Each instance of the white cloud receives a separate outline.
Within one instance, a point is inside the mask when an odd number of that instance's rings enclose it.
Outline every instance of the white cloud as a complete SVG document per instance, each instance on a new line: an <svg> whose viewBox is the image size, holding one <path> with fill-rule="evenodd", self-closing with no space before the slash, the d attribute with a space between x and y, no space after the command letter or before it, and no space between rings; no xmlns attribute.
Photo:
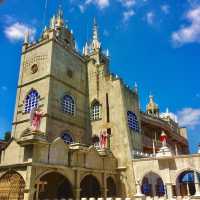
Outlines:
<svg viewBox="0 0 200 200"><path fill-rule="evenodd" d="M199 125L200 125L200 107L199 109L189 108L185 108L183 109L177 113L178 115L178 120L180 125L183 126L190 128L192 128L192 129Z"/></svg>
<svg viewBox="0 0 200 200"><path fill-rule="evenodd" d="M154 12L150 11L152 12L148 12L146 15L146 20L149 25L152 25L154 22L155 15Z"/></svg>
<svg viewBox="0 0 200 200"><path fill-rule="evenodd" d="M128 21L131 17L135 15L135 14L134 10L130 9L132 10L124 11L123 14L123 20L124 22Z"/></svg>
<svg viewBox="0 0 200 200"><path fill-rule="evenodd" d="M85 5L94 4L98 6L98 8L103 9L109 6L110 2L109 0L86 0L85 3Z"/></svg>
<svg viewBox="0 0 200 200"><path fill-rule="evenodd" d="M169 5L165 4L163 5L161 5L161 11L165 14L169 14L170 10L170 9Z"/></svg>
<svg viewBox="0 0 200 200"><path fill-rule="evenodd" d="M25 33L28 31L30 36L30 38L32 41L34 37L36 32L36 29L32 27L30 27L24 24L19 22L16 22L10 25L5 28L4 32L7 38L12 41L16 41L23 40L24 38Z"/></svg>
<svg viewBox="0 0 200 200"><path fill-rule="evenodd" d="M175 45L179 45L179 46L187 43L200 42L200 6L197 7L192 9L188 11L185 17L190 24L191 25L183 26L178 30L177 31L172 33L172 40Z"/></svg>
<svg viewBox="0 0 200 200"><path fill-rule="evenodd" d="M85 7L86 6L82 5L77 6L79 7L81 13L84 13L85 11Z"/></svg>
<svg viewBox="0 0 200 200"><path fill-rule="evenodd" d="M124 7L129 8L133 7L136 3L136 0L120 0L121 3Z"/></svg>

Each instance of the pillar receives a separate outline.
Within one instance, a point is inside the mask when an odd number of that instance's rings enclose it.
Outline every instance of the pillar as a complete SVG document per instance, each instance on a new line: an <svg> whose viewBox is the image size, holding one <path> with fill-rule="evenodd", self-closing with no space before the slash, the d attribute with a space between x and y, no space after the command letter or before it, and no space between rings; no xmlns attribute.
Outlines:
<svg viewBox="0 0 200 200"><path fill-rule="evenodd" d="M103 172L102 175L102 182L103 184L101 188L101 193L103 198L107 198L107 177L105 172Z"/></svg>
<svg viewBox="0 0 200 200"><path fill-rule="evenodd" d="M134 199L137 200L144 200L145 199L145 195L143 193L142 195L141 188L141 184L139 180L137 180L136 185L136 195L134 195Z"/></svg>
<svg viewBox="0 0 200 200"><path fill-rule="evenodd" d="M173 195L172 188L172 184L170 183L166 183L166 184L167 198L170 199L172 199Z"/></svg>
<svg viewBox="0 0 200 200"><path fill-rule="evenodd" d="M194 197L196 200L196 198L200 199L200 188L198 176L198 174L195 170L194 175L194 181L196 193L195 193Z"/></svg>
<svg viewBox="0 0 200 200"><path fill-rule="evenodd" d="M75 172L75 183L74 194L75 200L80 200L80 190L81 192L80 183L80 172L81 171L77 170Z"/></svg>
<svg viewBox="0 0 200 200"><path fill-rule="evenodd" d="M179 181L178 183L177 181L176 188L176 192L177 196L181 196L180 185Z"/></svg>

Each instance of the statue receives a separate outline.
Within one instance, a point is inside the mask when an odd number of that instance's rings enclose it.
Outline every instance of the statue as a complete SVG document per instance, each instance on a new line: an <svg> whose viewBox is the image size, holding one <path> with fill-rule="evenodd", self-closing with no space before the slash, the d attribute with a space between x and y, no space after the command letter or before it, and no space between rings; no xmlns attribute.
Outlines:
<svg viewBox="0 0 200 200"><path fill-rule="evenodd" d="M100 147L103 149L107 148L108 140L108 135L106 130L105 130L101 132L100 135Z"/></svg>
<svg viewBox="0 0 200 200"><path fill-rule="evenodd" d="M30 117L31 127L32 131L38 131L40 130L40 126L41 120L43 116L43 112L39 110L41 109L37 108L33 108L31 112Z"/></svg>
<svg viewBox="0 0 200 200"><path fill-rule="evenodd" d="M160 137L160 141L162 142L162 146L165 147L166 147L167 143L167 136L163 130Z"/></svg>

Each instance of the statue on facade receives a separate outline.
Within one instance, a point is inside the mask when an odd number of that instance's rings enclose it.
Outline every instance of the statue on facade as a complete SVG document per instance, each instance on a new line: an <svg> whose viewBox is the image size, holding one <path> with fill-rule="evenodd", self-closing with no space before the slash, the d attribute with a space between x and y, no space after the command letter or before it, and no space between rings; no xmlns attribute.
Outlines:
<svg viewBox="0 0 200 200"><path fill-rule="evenodd" d="M160 137L160 140L162 144L163 147L166 147L167 143L167 136L163 130Z"/></svg>
<svg viewBox="0 0 200 200"><path fill-rule="evenodd" d="M102 149L106 149L108 144L108 135L106 130L103 130L100 134L100 148Z"/></svg>
<svg viewBox="0 0 200 200"><path fill-rule="evenodd" d="M30 117L31 127L32 131L39 131L40 129L41 120L43 116L43 112L38 108L33 108L31 112Z"/></svg>

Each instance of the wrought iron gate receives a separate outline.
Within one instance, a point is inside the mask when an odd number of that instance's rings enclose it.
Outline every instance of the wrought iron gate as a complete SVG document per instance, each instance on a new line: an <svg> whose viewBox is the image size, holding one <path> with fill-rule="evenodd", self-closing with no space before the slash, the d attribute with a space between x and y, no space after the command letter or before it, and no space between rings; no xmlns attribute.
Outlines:
<svg viewBox="0 0 200 200"><path fill-rule="evenodd" d="M25 183L23 179L18 173L14 172L8 172L0 178L0 200L23 200L24 196L24 193Z"/></svg>

